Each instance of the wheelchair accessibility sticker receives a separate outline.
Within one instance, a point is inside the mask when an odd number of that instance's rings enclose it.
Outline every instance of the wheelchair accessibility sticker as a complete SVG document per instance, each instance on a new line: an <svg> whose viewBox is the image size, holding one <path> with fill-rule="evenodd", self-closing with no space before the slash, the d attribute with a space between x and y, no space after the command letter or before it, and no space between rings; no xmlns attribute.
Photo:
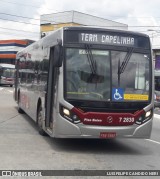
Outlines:
<svg viewBox="0 0 160 179"><path fill-rule="evenodd" d="M124 100L124 90L121 88L113 88L112 91L112 100L115 101L120 101Z"/></svg>

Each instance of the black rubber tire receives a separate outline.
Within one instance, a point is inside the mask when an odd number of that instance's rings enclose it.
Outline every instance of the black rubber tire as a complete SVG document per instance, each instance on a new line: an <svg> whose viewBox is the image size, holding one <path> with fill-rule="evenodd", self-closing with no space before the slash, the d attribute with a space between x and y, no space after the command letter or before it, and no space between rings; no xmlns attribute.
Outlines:
<svg viewBox="0 0 160 179"><path fill-rule="evenodd" d="M37 120L38 130L40 135L44 136L48 135L46 133L42 128L42 119L43 121L42 116L42 108L40 105L37 110Z"/></svg>
<svg viewBox="0 0 160 179"><path fill-rule="evenodd" d="M19 102L20 104L20 92L18 95L18 113L23 114L24 112L20 107Z"/></svg>

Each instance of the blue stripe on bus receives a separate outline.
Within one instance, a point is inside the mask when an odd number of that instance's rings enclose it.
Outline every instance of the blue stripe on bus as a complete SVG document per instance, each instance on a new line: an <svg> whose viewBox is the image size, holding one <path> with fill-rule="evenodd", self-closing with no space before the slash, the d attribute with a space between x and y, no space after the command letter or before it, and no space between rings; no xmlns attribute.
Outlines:
<svg viewBox="0 0 160 179"><path fill-rule="evenodd" d="M18 52L16 51L0 51L0 54L16 54Z"/></svg>
<svg viewBox="0 0 160 179"><path fill-rule="evenodd" d="M9 43L7 44L0 44L0 46L13 46L22 47L26 47L26 45L19 44L15 43Z"/></svg>

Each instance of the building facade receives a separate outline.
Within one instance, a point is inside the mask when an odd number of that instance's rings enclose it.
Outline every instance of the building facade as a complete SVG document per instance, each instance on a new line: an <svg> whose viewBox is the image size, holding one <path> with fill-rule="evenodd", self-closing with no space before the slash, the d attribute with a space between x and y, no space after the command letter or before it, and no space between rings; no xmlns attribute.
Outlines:
<svg viewBox="0 0 160 179"><path fill-rule="evenodd" d="M64 12L55 13L49 14L41 15L40 20L40 25L41 37L42 37L46 35L59 28L67 26L90 26L101 27L111 29L117 29L128 30L128 25L117 22L102 18L90 15L75 11L66 11Z"/></svg>
<svg viewBox="0 0 160 179"><path fill-rule="evenodd" d="M17 40L13 39L15 40L0 40L0 63L2 63L15 64L16 54L17 52L21 50L25 47L34 42L34 41L26 39L27 40Z"/></svg>
<svg viewBox="0 0 160 179"><path fill-rule="evenodd" d="M160 70L160 48L154 48L152 49L153 51L153 61L155 65L155 70Z"/></svg>

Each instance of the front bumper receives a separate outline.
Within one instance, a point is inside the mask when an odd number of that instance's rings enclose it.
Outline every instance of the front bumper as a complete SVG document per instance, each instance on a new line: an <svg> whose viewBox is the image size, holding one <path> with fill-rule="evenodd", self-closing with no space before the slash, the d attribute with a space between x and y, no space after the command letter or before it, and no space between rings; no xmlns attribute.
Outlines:
<svg viewBox="0 0 160 179"><path fill-rule="evenodd" d="M112 132L116 133L116 138L150 138L152 127L152 118L148 121L145 123L141 125L133 124L135 125L125 126L103 126L89 125L85 125L81 123L77 124L74 124L68 121L62 117L63 116L58 115L58 120L55 121L55 129L52 130L54 131L52 137L61 138L96 138L94 139L100 138L100 133L111 132L112 134Z"/></svg>

